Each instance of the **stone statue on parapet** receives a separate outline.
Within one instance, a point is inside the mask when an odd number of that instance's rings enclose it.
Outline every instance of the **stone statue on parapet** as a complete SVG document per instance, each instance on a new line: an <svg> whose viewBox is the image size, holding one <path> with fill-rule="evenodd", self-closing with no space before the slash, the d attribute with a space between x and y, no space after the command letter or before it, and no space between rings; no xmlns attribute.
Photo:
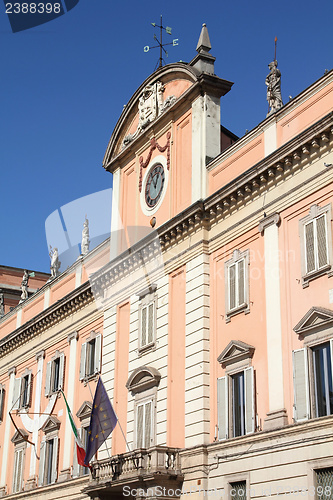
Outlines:
<svg viewBox="0 0 333 500"><path fill-rule="evenodd" d="M20 303L22 302L28 298L28 288L29 274L27 270L24 270L23 278L21 284L21 294Z"/></svg>
<svg viewBox="0 0 333 500"><path fill-rule="evenodd" d="M4 308L4 295L1 291L0 294L0 318L4 316L5 313Z"/></svg>
<svg viewBox="0 0 333 500"><path fill-rule="evenodd" d="M267 99L269 108L267 116L268 116L280 109L283 105L281 93L281 73L279 69L277 69L277 60L273 60L269 65L270 72L267 76L265 82L267 89Z"/></svg>
<svg viewBox="0 0 333 500"><path fill-rule="evenodd" d="M81 254L83 255L87 255L89 251L90 240L89 239L89 222L86 214L85 218L84 225L82 232L81 250Z"/></svg>
<svg viewBox="0 0 333 500"><path fill-rule="evenodd" d="M59 275L59 271L61 264L61 262L59 260L58 249L55 247L53 250L52 247L50 244L50 250L49 255L51 259L51 263L50 267L51 273L51 280Z"/></svg>

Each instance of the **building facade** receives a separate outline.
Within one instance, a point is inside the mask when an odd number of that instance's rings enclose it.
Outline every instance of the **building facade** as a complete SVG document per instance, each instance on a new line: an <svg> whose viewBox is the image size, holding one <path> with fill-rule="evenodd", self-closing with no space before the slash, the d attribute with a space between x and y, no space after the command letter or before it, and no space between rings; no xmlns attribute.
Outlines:
<svg viewBox="0 0 333 500"><path fill-rule="evenodd" d="M204 25L195 57L190 63L174 63L158 69L136 91L125 108L113 132L104 159L104 169L113 174L112 236L0 319L1 457L0 494L8 498L101 499L121 497L206 497L249 499L276 497L333 498L332 416L333 412L333 289L332 216L333 70L325 75L239 140L220 124L221 98L230 91L233 83L215 76L208 33ZM75 462L73 435L60 389L64 391L85 444L89 436L87 432L95 387L100 373L120 423L92 462L91 474Z"/></svg>

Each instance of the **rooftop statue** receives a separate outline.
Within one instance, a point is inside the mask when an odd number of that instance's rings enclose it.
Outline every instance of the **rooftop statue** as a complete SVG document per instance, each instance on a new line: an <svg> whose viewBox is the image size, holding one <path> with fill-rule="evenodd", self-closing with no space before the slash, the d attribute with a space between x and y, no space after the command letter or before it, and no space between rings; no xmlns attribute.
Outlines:
<svg viewBox="0 0 333 500"><path fill-rule="evenodd" d="M283 105L281 93L281 73L279 69L277 69L277 64L278 64L276 59L269 64L270 73L267 76L265 82L267 89L267 98L269 109L267 116L271 115L281 108Z"/></svg>
<svg viewBox="0 0 333 500"><path fill-rule="evenodd" d="M24 270L23 278L21 284L21 289L22 293L21 294L20 303L27 299L28 297L28 286L29 274L27 270Z"/></svg>
<svg viewBox="0 0 333 500"><path fill-rule="evenodd" d="M87 216L85 216L84 226L82 232L81 250L81 254L84 255L88 254L89 250L90 241L89 238L89 222L87 218Z"/></svg>
<svg viewBox="0 0 333 500"><path fill-rule="evenodd" d="M0 294L0 318L4 316L5 312L4 314L4 295L1 291Z"/></svg>
<svg viewBox="0 0 333 500"><path fill-rule="evenodd" d="M59 275L59 271L61 264L61 262L59 260L58 249L55 247L53 250L52 247L50 244L50 250L49 255L51 259L51 263L50 267L51 273L51 280Z"/></svg>

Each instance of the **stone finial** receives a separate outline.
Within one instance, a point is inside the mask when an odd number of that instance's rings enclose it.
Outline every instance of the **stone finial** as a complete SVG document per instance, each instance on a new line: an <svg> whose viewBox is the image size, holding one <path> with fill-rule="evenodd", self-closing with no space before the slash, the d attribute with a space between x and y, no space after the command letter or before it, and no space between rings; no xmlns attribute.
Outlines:
<svg viewBox="0 0 333 500"><path fill-rule="evenodd" d="M202 26L201 34L200 35L196 49L197 52L200 53L204 52L208 52L212 49L210 41L207 27L205 23Z"/></svg>

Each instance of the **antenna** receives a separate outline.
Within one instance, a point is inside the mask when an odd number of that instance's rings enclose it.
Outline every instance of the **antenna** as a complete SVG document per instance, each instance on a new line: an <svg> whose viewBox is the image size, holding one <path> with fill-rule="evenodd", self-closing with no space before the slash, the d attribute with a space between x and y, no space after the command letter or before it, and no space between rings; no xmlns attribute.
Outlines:
<svg viewBox="0 0 333 500"><path fill-rule="evenodd" d="M155 27L160 28L160 39L159 41L155 33L154 35L154 39L157 43L159 45L152 46L148 46L148 45L144 47L144 52L149 52L150 49L159 48L160 50L160 55L158 65L158 67L162 67L164 59L163 58L163 51L165 54L167 58L168 56L168 52L163 48L167 45L170 45L177 46L179 40L177 39L173 39L173 41L168 43L163 43L163 30L165 30L168 35L172 35L172 28L167 26L165 28L162 23L162 14L160 17L160 26L155 23L151 23L151 24L155 29Z"/></svg>

